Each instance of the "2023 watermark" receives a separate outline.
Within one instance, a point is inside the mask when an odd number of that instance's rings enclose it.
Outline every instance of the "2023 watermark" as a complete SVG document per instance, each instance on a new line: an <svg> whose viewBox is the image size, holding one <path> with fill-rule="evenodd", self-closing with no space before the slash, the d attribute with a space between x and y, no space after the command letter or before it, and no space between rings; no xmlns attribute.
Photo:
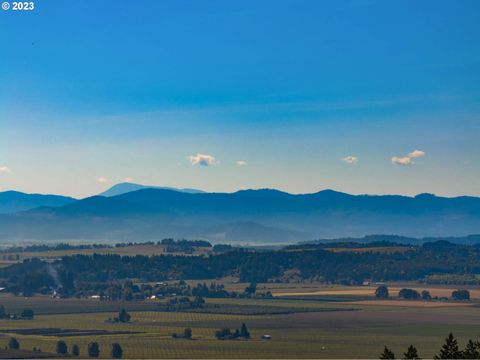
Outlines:
<svg viewBox="0 0 480 360"><path fill-rule="evenodd" d="M29 2L19 2L15 1L11 2L6 1L2 2L2 9L5 11L11 10L12 11L33 11L35 8L35 3L31 1Z"/></svg>

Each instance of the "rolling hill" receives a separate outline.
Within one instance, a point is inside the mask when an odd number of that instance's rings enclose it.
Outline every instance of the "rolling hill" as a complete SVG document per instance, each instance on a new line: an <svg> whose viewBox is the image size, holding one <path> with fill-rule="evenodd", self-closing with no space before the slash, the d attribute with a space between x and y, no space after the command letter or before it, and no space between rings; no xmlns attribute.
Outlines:
<svg viewBox="0 0 480 360"><path fill-rule="evenodd" d="M56 195L28 194L16 191L7 191L3 192L0 192L0 214L11 213L28 210L38 207L45 206L52 207L63 206L76 201L74 198Z"/></svg>

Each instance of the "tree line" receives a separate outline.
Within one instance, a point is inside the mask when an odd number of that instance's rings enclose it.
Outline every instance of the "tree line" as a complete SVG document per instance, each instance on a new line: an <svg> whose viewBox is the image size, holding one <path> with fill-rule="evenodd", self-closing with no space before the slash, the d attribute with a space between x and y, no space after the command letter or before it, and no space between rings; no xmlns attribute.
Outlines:
<svg viewBox="0 0 480 360"><path fill-rule="evenodd" d="M391 253L367 252L332 252L324 249L298 250L257 251L237 249L225 253L206 256L183 256L161 255L156 256L84 255L66 256L50 264L37 259L29 259L0 270L0 286L5 287L11 292L27 295L54 288L69 296L81 289L82 284L105 284L123 280L136 279L146 282L189 279L219 278L230 275L238 275L241 282L253 282L284 281L284 273L295 268L301 279L348 285L361 284L367 280L380 282L385 281L419 281L432 274L480 274L480 245L455 245L443 241L410 248L408 251Z"/></svg>
<svg viewBox="0 0 480 360"><path fill-rule="evenodd" d="M62 340L58 340L56 344L56 353L62 357L69 356L73 356L77 357L80 356L80 348L77 344L73 344L70 352L67 344ZM90 342L87 346L87 353L88 357L94 358L98 358L100 355L100 347L98 342ZM119 343L111 343L110 354L111 358L123 358L123 349ZM12 350L20 350L20 343L15 337L11 337L8 343L8 348ZM41 351L41 349L34 348L34 351Z"/></svg>

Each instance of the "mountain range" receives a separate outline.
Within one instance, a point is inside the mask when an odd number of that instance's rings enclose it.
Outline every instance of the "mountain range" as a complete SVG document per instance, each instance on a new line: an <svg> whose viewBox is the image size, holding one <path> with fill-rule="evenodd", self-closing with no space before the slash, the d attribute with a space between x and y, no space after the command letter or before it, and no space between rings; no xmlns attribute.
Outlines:
<svg viewBox="0 0 480 360"><path fill-rule="evenodd" d="M135 188L135 183L119 186L114 191L120 191L119 196L111 189L102 195L78 200L60 197L53 203L41 202L36 208L22 209L18 212L0 215L0 240L14 242L24 240L51 241L83 240L96 241L134 241L157 240L167 237L210 240L215 242L266 243L290 243L321 238L356 237L372 234L391 234L415 237L442 236L463 236L480 232L480 198L464 196L451 198L440 197L430 194L421 194L414 197L391 195L352 195L331 190L326 190L311 194L291 194L272 189L244 190L232 193L208 193L190 189L169 189L149 187L122 193L127 188ZM0 207L2 197L6 193L0 193Z"/></svg>

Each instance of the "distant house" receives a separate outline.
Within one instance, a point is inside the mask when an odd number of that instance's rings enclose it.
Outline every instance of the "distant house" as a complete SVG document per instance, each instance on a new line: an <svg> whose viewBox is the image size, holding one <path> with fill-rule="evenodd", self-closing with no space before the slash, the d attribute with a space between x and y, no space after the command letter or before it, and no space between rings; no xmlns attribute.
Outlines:
<svg viewBox="0 0 480 360"><path fill-rule="evenodd" d="M263 334L261 338L264 340L271 340L271 335L265 334L264 336Z"/></svg>
<svg viewBox="0 0 480 360"><path fill-rule="evenodd" d="M101 299L101 296L99 295L91 295L90 298L92 299L96 299L97 300Z"/></svg>
<svg viewBox="0 0 480 360"><path fill-rule="evenodd" d="M365 286L369 286L370 285L370 281L363 281L362 285Z"/></svg>

